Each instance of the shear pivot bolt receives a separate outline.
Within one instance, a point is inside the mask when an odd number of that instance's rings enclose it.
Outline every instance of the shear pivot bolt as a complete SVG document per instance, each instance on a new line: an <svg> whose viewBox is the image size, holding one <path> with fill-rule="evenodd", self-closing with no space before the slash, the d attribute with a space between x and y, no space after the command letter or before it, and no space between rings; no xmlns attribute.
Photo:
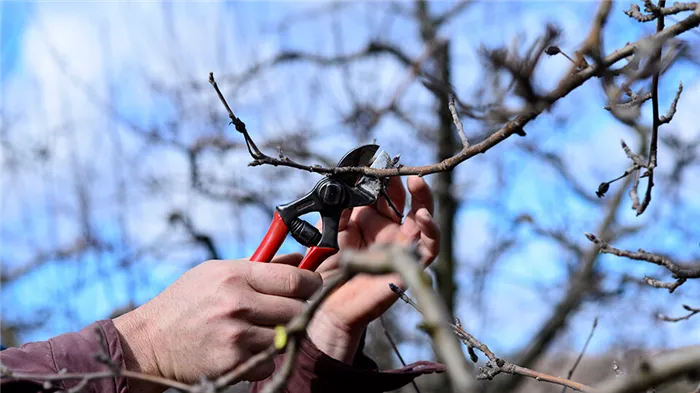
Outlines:
<svg viewBox="0 0 700 393"><path fill-rule="evenodd" d="M320 191L320 195L322 199L325 204L334 206L339 204L342 200L343 194L343 190L341 186L337 184L333 183L328 183L323 186Z"/></svg>

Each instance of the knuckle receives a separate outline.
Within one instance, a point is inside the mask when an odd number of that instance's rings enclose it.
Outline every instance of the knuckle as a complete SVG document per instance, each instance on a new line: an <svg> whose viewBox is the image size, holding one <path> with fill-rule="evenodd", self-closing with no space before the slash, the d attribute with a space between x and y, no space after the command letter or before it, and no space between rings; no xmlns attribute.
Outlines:
<svg viewBox="0 0 700 393"><path fill-rule="evenodd" d="M242 344L246 343L248 334L252 327L252 325L246 324L241 324L235 326L231 328L227 335L228 342L233 346L234 350L242 347Z"/></svg>
<svg viewBox="0 0 700 393"><path fill-rule="evenodd" d="M292 296L297 294L299 289L302 285L303 280L301 275L303 272L299 269L290 266L280 265L274 265L274 270L271 269L270 274L275 282L281 293L285 295Z"/></svg>
<svg viewBox="0 0 700 393"><path fill-rule="evenodd" d="M301 288L303 280L300 274L296 272L291 272L285 275L284 285L286 290L291 294L297 294Z"/></svg>
<svg viewBox="0 0 700 393"><path fill-rule="evenodd" d="M228 307L228 315L235 319L246 319L250 316L253 309L251 303L248 298L245 294L238 294L238 296L232 297L227 300Z"/></svg>
<svg viewBox="0 0 700 393"><path fill-rule="evenodd" d="M223 285L230 288L233 287L238 287L247 282L248 277L249 273L249 269L245 266L241 266L240 264L236 264L232 266L224 266L223 270L216 272L218 273L217 277L219 277Z"/></svg>

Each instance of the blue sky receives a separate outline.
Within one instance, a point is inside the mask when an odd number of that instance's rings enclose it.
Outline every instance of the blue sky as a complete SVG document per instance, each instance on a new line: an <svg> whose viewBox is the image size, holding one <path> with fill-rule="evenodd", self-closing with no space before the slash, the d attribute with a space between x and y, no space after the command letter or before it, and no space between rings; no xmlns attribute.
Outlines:
<svg viewBox="0 0 700 393"><path fill-rule="evenodd" d="M22 33L29 18L31 18L32 2L25 2L14 1L12 2L0 2L0 35L2 38L2 42L0 70L0 84L2 84L6 76L15 70L17 66L18 55L20 50L21 39Z"/></svg>
<svg viewBox="0 0 700 393"><path fill-rule="evenodd" d="M11 128L7 135L28 158L37 144L51 146L55 162L30 161L26 170L3 176L1 257L4 264L23 262L38 250L48 250L69 243L79 229L72 218L80 213L74 197L74 173L89 181L89 194L96 212L90 219L99 235L119 245L113 252L85 254L78 262L52 262L2 289L2 316L11 320L28 318L61 303L46 326L22 338L26 340L43 339L67 330L75 330L130 300L143 303L206 255L184 243L181 231L168 232L164 218L172 207L186 207L197 225L213 233L227 259L249 255L264 233L270 213L256 208L232 209L230 205L205 200L187 190L187 161L171 148L146 146L128 127L127 120L144 128L166 124L184 109L179 138L184 141L218 130L201 118L222 110L204 79L210 70L219 75L233 74L285 47L331 54L337 49L329 31L333 24L340 26L343 51L358 49L367 38L380 33L404 44L413 56L422 49L413 42L418 32L399 17L396 21L365 6L347 6L338 18L316 17L277 31L286 14L307 15L314 3L123 3L54 3L2 2L2 114L22 125ZM470 201L458 212L457 252L462 268L460 315L472 312L468 274L496 236L509 236L510 225L483 205L499 201L505 214L529 213L549 229L565 226L566 234L585 247L584 231L594 231L602 202L590 203L573 194L554 171L521 153L514 138L457 168L456 177ZM306 125L319 134L313 147L337 158L355 141L338 122L338 113L349 106L340 71L324 72L304 64L270 72L239 90L219 81L239 116L263 137L278 137ZM462 320L497 350L517 349L549 314L540 311L564 289L564 254L550 243L521 228L518 233L526 241L497 265L487 317ZM518 35L531 40L550 19L563 25L562 49L571 50L586 31L596 3L479 3L442 31L452 38L456 90L467 97L483 81L477 51L481 44L492 47L509 43ZM594 191L601 180L617 176L628 164L617 142L622 137L635 146L634 135L601 110L604 100L597 81L591 81L558 104L553 114L543 115L527 127L529 141L562 154L585 188ZM244 188L251 181L271 204L284 202L306 190L318 177L285 169L248 168L245 153L221 157L205 156L207 170ZM621 221L640 224L652 220L658 224L619 245L669 252L684 258L699 254L669 226L679 218L668 211L672 203L656 197L658 212L637 219L627 208L621 214ZM700 96L698 69L683 63L661 80L660 101L669 104L681 79L686 87L677 118L669 128L688 140L700 132L687 113ZM384 102L406 74L397 64L381 59L356 64L352 80L360 99ZM431 163L433 151L406 135L406 128L394 119L386 119L372 134L382 145L401 153L405 164ZM608 51L654 28L637 25L626 18L617 4L606 37ZM566 60L559 56L543 59L537 83L550 89L567 69ZM126 269L119 269L119 259L162 235L167 245ZM696 288L674 294L652 292L649 307L667 303L669 313L680 312L679 303L697 296ZM431 113L427 92L415 84L404 99L420 113ZM698 179L689 179L681 208L686 217L698 217L698 203L688 197L700 190ZM663 332L685 332L672 345L699 338L700 325L690 322L682 326L670 326ZM650 268L604 256L601 268L619 271L631 265L640 277ZM164 92L194 81L206 87L174 99ZM123 223L115 203L121 181L129 185L124 197L129 208ZM583 309L572 323L585 331L597 310ZM149 178L164 179L165 192L149 198L146 185ZM618 316L608 310L601 322L601 331L615 331ZM510 178L503 189L494 178L499 165ZM634 315L642 333L651 308ZM583 337L575 327L562 338L574 344ZM266 182L253 179L257 173L278 173L275 181ZM296 94L315 82L319 84L317 96ZM110 102L122 120L116 121L103 113ZM67 71L58 66L51 50L63 55ZM610 346L611 337L592 344L601 351ZM557 125L556 116L569 116L565 129ZM700 229L687 224L696 239ZM299 250L290 240L284 250ZM512 23L492 23L490 19L516 21ZM437 3L436 10L450 4Z"/></svg>

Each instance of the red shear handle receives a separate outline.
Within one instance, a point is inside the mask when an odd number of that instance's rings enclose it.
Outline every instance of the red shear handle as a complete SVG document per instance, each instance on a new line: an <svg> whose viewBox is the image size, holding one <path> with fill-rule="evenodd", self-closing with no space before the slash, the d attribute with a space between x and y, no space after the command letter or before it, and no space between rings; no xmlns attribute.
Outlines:
<svg viewBox="0 0 700 393"><path fill-rule="evenodd" d="M338 252L338 249L325 247L311 247L308 251L306 255L301 262L298 267L305 270L315 271L318 267L324 260Z"/></svg>
<svg viewBox="0 0 700 393"><path fill-rule="evenodd" d="M288 233L288 228L277 211L275 211L272 222L265 236L255 252L250 259L251 261L264 262L270 262L277 252L283 243Z"/></svg>

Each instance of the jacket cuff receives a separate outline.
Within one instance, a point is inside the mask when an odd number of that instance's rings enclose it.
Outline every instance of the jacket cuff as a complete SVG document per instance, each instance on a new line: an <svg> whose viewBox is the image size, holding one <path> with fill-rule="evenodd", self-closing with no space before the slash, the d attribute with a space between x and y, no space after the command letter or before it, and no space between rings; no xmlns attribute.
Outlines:
<svg viewBox="0 0 700 393"><path fill-rule="evenodd" d="M362 344L351 366L330 357L318 349L307 336L301 342L294 369L287 384L285 392L292 393L328 392L361 392L365 393L384 392L397 389L409 383L415 378L423 374L440 373L445 370L444 365L427 361L419 361L398 369L386 371L379 371L375 362L362 353ZM266 381L254 384L251 392L258 392L271 378ZM286 354L282 354L275 359L276 366L279 368Z"/></svg>
<svg viewBox="0 0 700 393"><path fill-rule="evenodd" d="M77 333L70 333L55 337L49 340L49 345L51 349L53 360L57 371L64 369L68 372L77 373L104 371L109 369L105 364L98 362L94 355L101 351L99 333L104 340L108 358L121 370L125 369L125 362L117 330L111 320L102 320L89 325ZM99 393L128 393L127 379L121 375L109 378L95 379L89 383L83 391ZM63 389L70 389L78 384L80 380L66 380L63 384Z"/></svg>

